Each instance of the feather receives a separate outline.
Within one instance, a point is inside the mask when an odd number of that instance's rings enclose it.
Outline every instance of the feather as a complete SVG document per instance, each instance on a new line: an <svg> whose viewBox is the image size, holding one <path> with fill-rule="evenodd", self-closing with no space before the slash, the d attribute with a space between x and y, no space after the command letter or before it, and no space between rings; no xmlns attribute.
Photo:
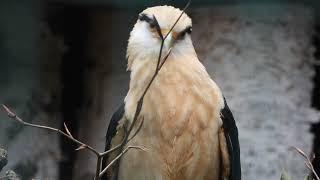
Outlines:
<svg viewBox="0 0 320 180"><path fill-rule="evenodd" d="M238 137L238 130L232 113L228 106L225 97L224 100L224 107L221 111L221 118L223 122L223 127L222 125L224 137L226 139L222 139L226 142L227 146L227 149L229 157L228 158L230 162L227 164L230 164L230 167L225 167L223 168L228 168L230 169L229 176L230 174L229 180L241 180L241 172L240 153L240 149ZM225 149L221 150L225 152Z"/></svg>
<svg viewBox="0 0 320 180"><path fill-rule="evenodd" d="M125 110L124 109L125 104L123 102L121 105L114 114L113 114L109 124L107 132L106 137L105 151L109 150L112 146L112 142L115 137L121 135L116 133L118 128L119 130L120 120L123 119ZM101 180L117 180L118 169L119 167L119 163L116 163L111 169L108 173L103 176ZM108 155L104 157L102 163L102 170L110 161L110 155ZM111 155L112 158L115 155ZM122 138L121 136L120 139ZM109 172L112 171L114 172Z"/></svg>

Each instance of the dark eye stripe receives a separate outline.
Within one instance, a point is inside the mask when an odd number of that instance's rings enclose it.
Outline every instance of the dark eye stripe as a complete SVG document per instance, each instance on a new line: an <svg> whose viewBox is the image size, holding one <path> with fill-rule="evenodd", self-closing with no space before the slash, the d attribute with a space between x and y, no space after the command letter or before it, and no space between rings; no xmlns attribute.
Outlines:
<svg viewBox="0 0 320 180"><path fill-rule="evenodd" d="M157 22L156 22L155 18L151 18L145 14L140 14L138 18L139 20L144 21L148 23L149 23L150 27L152 27L153 28L158 26ZM182 39L185 35L186 34L191 34L192 30L192 26L189 26L187 27L179 33L177 39Z"/></svg>
<svg viewBox="0 0 320 180"><path fill-rule="evenodd" d="M192 27L190 26L186 27L181 33L185 33L183 34L187 33L190 34L192 31Z"/></svg>
<svg viewBox="0 0 320 180"><path fill-rule="evenodd" d="M140 21L144 21L148 23L149 24L151 28L155 28L156 29L158 33L162 40L163 37L161 33L161 29L156 18L155 17L154 15L153 18L148 17L146 14L140 14L138 18Z"/></svg>
<svg viewBox="0 0 320 180"><path fill-rule="evenodd" d="M154 19L149 17L145 14L140 14L138 18L139 20L144 21L145 21L151 25L154 25L155 24Z"/></svg>
<svg viewBox="0 0 320 180"><path fill-rule="evenodd" d="M192 30L192 28L193 27L189 26L187 27L182 31L179 33L177 39L182 39L185 35L186 34L191 34Z"/></svg>

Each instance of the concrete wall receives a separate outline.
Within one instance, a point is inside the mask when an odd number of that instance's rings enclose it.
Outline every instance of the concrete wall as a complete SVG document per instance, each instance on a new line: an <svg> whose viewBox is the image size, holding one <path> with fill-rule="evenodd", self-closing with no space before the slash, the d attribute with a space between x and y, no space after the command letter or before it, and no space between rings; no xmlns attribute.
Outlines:
<svg viewBox="0 0 320 180"><path fill-rule="evenodd" d="M243 174L243 179L258 180L278 179L282 169L286 169L296 179L302 179L307 172L304 162L301 157L289 147L294 146L298 147L310 154L312 138L309 132L310 123L319 119L319 113L311 108L312 78L315 72L310 62L313 58L313 51L312 40L314 18L312 10L304 6L270 4L258 6L225 6L213 8L197 9L192 12L194 21L194 42L200 57L211 75L220 86L224 93L237 121L240 135L241 155Z"/></svg>
<svg viewBox="0 0 320 180"><path fill-rule="evenodd" d="M308 172L301 157L290 148L295 145L310 154L312 143L312 137L309 131L310 123L319 119L319 113L310 107L313 75L314 71L310 62L313 58L313 48L311 40L313 34L314 14L311 8L296 5L284 4L265 4L263 5L221 6L209 8L196 8L189 11L193 19L193 41L199 56L214 80L219 84L225 95L234 114L238 124L240 134L241 154L243 169L243 179L266 179L278 179L282 170L287 170L296 179L302 179ZM111 75L105 83L111 86L111 92L117 92L114 86L122 89L128 87L120 79L125 74L120 72ZM119 32L120 28L124 30L125 26L115 26L119 28L113 29L120 39L113 45L123 44L127 36L128 31ZM122 13L113 15L117 22L128 19L135 15ZM111 97L106 97L106 113L111 116L109 109L114 109L116 102L108 103ZM125 53L121 50L122 57L116 56L111 58L113 62L124 61ZM117 101L122 99L116 98Z"/></svg>
<svg viewBox="0 0 320 180"><path fill-rule="evenodd" d="M264 4L262 5L222 6L190 9L188 13L193 17L193 42L200 58L213 78L221 87L238 124L240 137L243 179L256 180L279 179L281 170L286 168L295 179L301 179L307 172L302 158L291 150L290 146L297 146L309 153L311 148L311 136L308 125L319 118L319 113L310 107L313 69L309 62L312 58L313 47L311 42L314 20L314 14L311 8L295 5ZM13 3L0 6L0 22L3 28L0 29L0 102L11 106L25 119L32 122L59 127L61 120L60 108L61 102L61 56L69 47L64 47L63 38L52 34L46 25L40 21L39 9L34 5ZM137 16L136 12L99 10L90 16L92 17L88 35L88 67L85 72L85 86L84 103L78 113L79 133L75 136L102 151L108 120L125 95L128 87L128 75L125 71L125 50L129 33ZM9 150L9 164L6 168L27 170L28 177L58 179L58 163L61 158L58 137L54 134L39 130L22 127L11 121L2 113L0 113L0 146ZM95 170L95 156L86 151L77 152L73 179L89 179Z"/></svg>
<svg viewBox="0 0 320 180"><path fill-rule="evenodd" d="M0 2L0 22L1 26L0 31L0 104L5 104L9 106L26 121L41 124L53 126L57 127L60 122L59 111L59 75L57 68L59 68L59 57L58 52L55 48L59 42L55 42L49 32L41 22L40 16L40 12L34 1L26 3L11 1L9 2ZM56 134L49 133L45 131L22 126L11 120L1 110L0 117L0 147L7 149L9 162L3 172L11 168L21 175L26 179L37 178L44 179L49 176L57 180L58 168L56 163L60 157L58 138Z"/></svg>

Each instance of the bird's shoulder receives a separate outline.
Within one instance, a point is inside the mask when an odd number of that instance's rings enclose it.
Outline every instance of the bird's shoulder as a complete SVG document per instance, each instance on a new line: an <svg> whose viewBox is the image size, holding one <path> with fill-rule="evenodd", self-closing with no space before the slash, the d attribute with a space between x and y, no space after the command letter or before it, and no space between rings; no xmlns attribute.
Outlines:
<svg viewBox="0 0 320 180"><path fill-rule="evenodd" d="M221 117L223 123L221 129L223 141L226 145L221 147L225 149L221 149L222 152L222 156L227 156L224 160L229 162L224 162L221 164L225 164L229 167L223 167L228 169L228 174L229 180L241 180L241 173L240 152L240 148L238 136L238 129L236 125L236 122L230 109L227 103L225 97L224 100L224 107L222 108L220 113ZM223 152L224 152L226 153L224 155Z"/></svg>
<svg viewBox="0 0 320 180"><path fill-rule="evenodd" d="M123 102L114 113L112 116L108 126L106 136L105 151L106 151L112 148L113 144L115 143L119 144L122 140L124 137L124 133L119 133L119 127L122 126L121 120L125 119L124 118L125 112L125 105ZM111 168L110 168L108 172L102 178L102 180L112 180L117 179L118 163L117 163ZM107 167L106 166L113 157L117 152L104 156L102 164L103 164L103 167Z"/></svg>

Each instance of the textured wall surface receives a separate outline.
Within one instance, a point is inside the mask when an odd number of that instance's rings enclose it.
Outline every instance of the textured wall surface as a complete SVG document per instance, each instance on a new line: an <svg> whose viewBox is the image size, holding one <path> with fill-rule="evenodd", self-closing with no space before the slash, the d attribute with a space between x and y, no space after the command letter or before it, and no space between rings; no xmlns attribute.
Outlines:
<svg viewBox="0 0 320 180"><path fill-rule="evenodd" d="M193 19L193 41L199 56L214 80L218 83L223 91L236 118L240 133L241 153L243 173L243 179L252 180L279 179L281 171L285 168L296 180L301 179L307 172L301 157L289 148L293 145L303 149L309 154L311 147L311 135L309 131L310 124L319 118L319 114L310 107L312 85L311 81L314 71L308 60L312 59L312 50L311 40L313 29L313 13L309 8L290 5L269 5L257 6L245 5L243 6L224 6L204 9L198 8L188 11ZM91 98L96 105L86 109L89 121L83 121L82 134L86 134L87 140L98 147L103 147L102 141L105 131L104 121L106 117L110 117L112 113L121 102L127 88L128 78L124 71L126 41L128 36L127 25L118 23L132 18L135 14L120 13L113 13L111 18L105 18L115 23L112 29L112 33L118 36L112 36L112 55L107 59L112 61L112 73L107 75L103 80L96 81L99 74L95 74L101 67L89 72L88 81L93 89ZM75 173L76 177L85 177L79 174L92 174L95 158L91 156L79 156L78 164L84 171ZM89 157L91 167L83 165ZM96 57L96 61L103 62L103 58ZM99 110L102 103L105 108L101 111ZM105 86L96 86L103 82ZM92 121L96 118L102 120ZM104 29L102 25L97 27Z"/></svg>
<svg viewBox="0 0 320 180"><path fill-rule="evenodd" d="M283 4L279 5L265 4L261 5L226 6L190 9L188 13L193 17L193 40L200 59L205 65L208 71L221 88L237 121L239 127L243 176L245 180L260 180L279 179L281 170L286 168L296 180L301 179L307 172L302 158L291 150L290 146L297 146L309 153L311 148L311 135L309 131L309 124L320 118L318 113L310 107L312 84L311 80L314 72L309 62L312 57L313 48L311 44L314 18L313 12L307 7ZM7 28L0 29L0 56L1 60L0 73L0 103L11 105L25 120L57 127L61 120L59 111L61 88L60 66L61 54L65 50L60 39L44 28L43 40L38 39L39 20L31 7L12 3L11 6L0 6L1 13L0 22ZM79 132L77 137L100 150L103 150L106 124L112 113L121 103L128 87L128 75L125 71L125 52L128 35L138 14L121 11L109 13L97 11L90 27L88 50L90 65L86 71L84 105L79 111ZM0 112L0 146L8 150L8 169L21 169L29 173L29 177L57 179L58 170L57 163L61 157L59 147L59 140L55 134L19 126L14 122L9 121L4 114ZM95 156L86 151L77 152L73 179L87 179L95 170ZM25 12L25 16L15 16L17 11ZM111 21L112 27L103 24ZM34 51L41 49L41 56ZM17 21L7 20L16 17ZM26 19L20 23L22 17Z"/></svg>
<svg viewBox="0 0 320 180"><path fill-rule="evenodd" d="M281 171L285 168L296 180L301 179L307 172L302 158L289 147L296 146L310 153L312 136L309 132L310 124L319 118L319 114L310 107L312 85L313 69L309 62L312 58L313 47L311 42L314 18L312 10L306 7L291 5L260 5L226 6L207 8L198 8L188 11L193 19L193 41L199 57L213 78L220 86L225 95L237 121L240 133L241 153L243 173L243 179L252 180L261 179L259 180L279 179ZM128 36L127 31L120 32L118 28L122 29L126 26L117 24L112 31L120 37L114 46L119 48L111 59L116 72L111 74L105 81L105 88L111 96L105 96L105 111L108 117L120 102L124 93L118 91L127 88L124 71L118 71L117 61L123 63L125 55L122 49ZM132 18L130 14L121 13L113 16L113 18L121 19ZM112 99L116 101L108 101Z"/></svg>
<svg viewBox="0 0 320 180"><path fill-rule="evenodd" d="M22 4L14 1L0 3L0 25L1 23L0 35L0 104L5 104L11 107L19 116L23 117L24 121L57 127L60 121L59 113L57 110L59 102L59 69L59 60L57 57L57 49L55 49L59 43L54 40L47 29L41 26L38 9L31 3ZM49 133L45 131L28 127L24 127L6 116L1 109L0 116L0 147L8 150L8 165L4 168L3 173L8 169L15 170L18 174L23 175L24 179L38 178L43 179L48 177L57 178L58 168L56 162L60 159L58 136L53 133ZM43 33L40 40L40 32L43 31Z"/></svg>
<svg viewBox="0 0 320 180"><path fill-rule="evenodd" d="M239 126L243 179L252 180L257 179L262 180L279 179L281 169L287 169L294 179L301 179L307 172L302 158L290 149L291 146L296 146L310 153L312 138L309 132L310 124L319 118L319 114L310 107L312 86L313 69L309 62L312 58L312 48L311 41L313 30L313 15L311 10L302 6L280 5L266 5L262 6L228 6L206 9L197 9L192 12L194 23L193 27L194 31L193 40L199 55L212 77L219 84L227 99Z"/></svg>
<svg viewBox="0 0 320 180"><path fill-rule="evenodd" d="M91 16L92 22L90 26L90 30L88 48L88 52L91 64L91 67L87 69L85 76L85 82L86 86L85 95L85 102L81 112L80 113L80 122L79 137L102 152L104 149L107 124L113 113L121 104L128 88L129 78L128 73L126 73L126 61L124 53L126 50L126 42L128 35L128 24L119 22L127 22L129 17L127 13L123 13L111 12L107 10L97 10ZM91 153L87 151L83 151L78 153L77 159L75 163L74 174L74 179L88 179L93 176L96 165L96 157Z"/></svg>

